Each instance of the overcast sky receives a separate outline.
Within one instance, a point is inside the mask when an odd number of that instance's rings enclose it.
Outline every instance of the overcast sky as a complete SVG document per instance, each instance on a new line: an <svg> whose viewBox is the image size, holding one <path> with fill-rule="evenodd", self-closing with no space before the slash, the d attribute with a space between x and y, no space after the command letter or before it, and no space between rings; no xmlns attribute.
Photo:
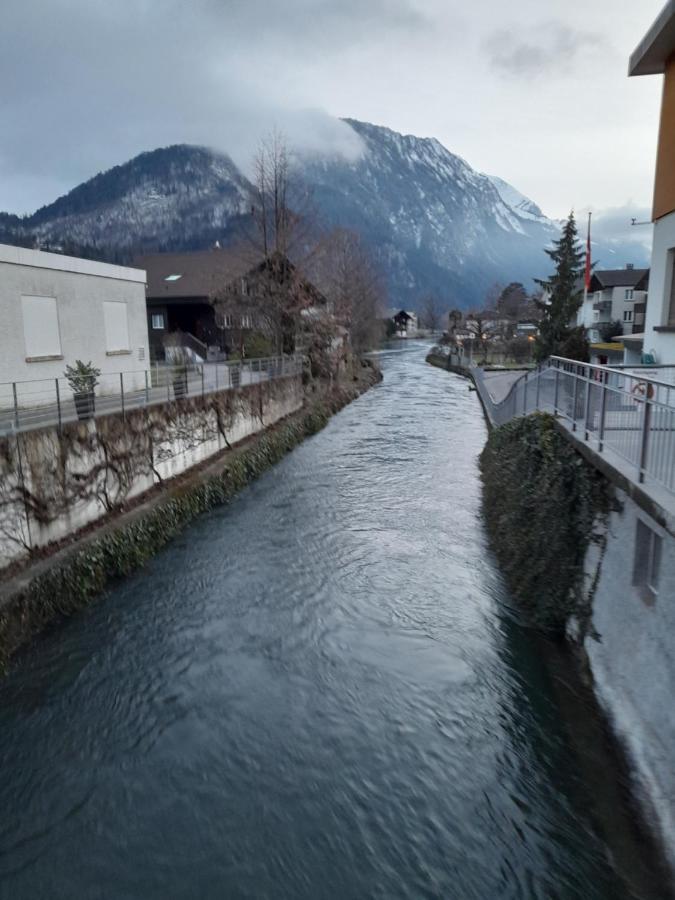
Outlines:
<svg viewBox="0 0 675 900"><path fill-rule="evenodd" d="M351 116L439 140L478 170L501 176L536 201L552 217L593 207L624 221L629 210L647 210L651 199L661 77L626 78L628 57L664 4L659 0L292 0L3 0L0 39L0 209L29 213L87 178L144 150L176 142L204 143L229 152L241 165L250 157L260 135L276 123L297 143L355 153L349 132L331 117Z"/></svg>

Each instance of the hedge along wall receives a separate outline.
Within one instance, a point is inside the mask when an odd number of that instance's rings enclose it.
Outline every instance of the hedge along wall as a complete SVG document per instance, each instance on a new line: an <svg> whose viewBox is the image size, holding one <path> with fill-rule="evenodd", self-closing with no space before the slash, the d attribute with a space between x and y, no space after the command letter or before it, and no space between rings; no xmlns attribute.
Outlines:
<svg viewBox="0 0 675 900"><path fill-rule="evenodd" d="M62 559L25 581L0 607L0 670L4 669L14 651L53 619L76 612L104 589L111 579L124 576L141 566L199 515L216 506L226 503L241 489L278 461L306 437L315 433L325 426L330 416L380 379L379 373L367 368L359 380L336 388L326 395L320 395L294 414L253 438L247 444L224 455L222 467L209 474L198 471L185 482L168 485L159 502L144 507L129 515L128 520L104 529L100 534L65 552Z"/></svg>
<svg viewBox="0 0 675 900"><path fill-rule="evenodd" d="M299 409L304 399L300 377L289 377L198 397L115 414L80 423L42 429L0 439L0 568L27 557L30 553L64 537L114 511L142 492L175 476Z"/></svg>
<svg viewBox="0 0 675 900"><path fill-rule="evenodd" d="M592 599L599 575L607 533L607 518L616 504L610 483L580 455L557 429L553 417L547 414L535 413L491 430L480 460L484 488L483 501L486 524L492 546L515 601L530 624L557 636L564 636L573 617L580 627L578 634L582 640L590 627ZM585 571L587 552L592 543L601 546L593 573Z"/></svg>

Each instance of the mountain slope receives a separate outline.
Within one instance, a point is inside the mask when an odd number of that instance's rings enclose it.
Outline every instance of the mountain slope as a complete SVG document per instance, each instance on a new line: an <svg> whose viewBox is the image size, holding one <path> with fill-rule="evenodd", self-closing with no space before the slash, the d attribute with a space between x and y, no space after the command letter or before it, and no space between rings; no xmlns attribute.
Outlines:
<svg viewBox="0 0 675 900"><path fill-rule="evenodd" d="M347 124L358 133L364 148L361 157L352 163L339 157L300 156L299 172L309 187L321 221L358 230L374 252L387 279L392 304L415 308L424 293L435 292L449 306L470 306L481 302L492 283L519 280L530 286L532 278L546 274L550 265L542 250L558 233L559 225L546 218L535 204L501 179L480 174L435 140L400 134L383 127L348 119ZM199 146L177 145L145 153L92 179L25 219L0 214L0 240L28 243L36 240L42 245L126 262L136 252L157 249L194 249L234 239L248 219L250 184L228 156Z"/></svg>

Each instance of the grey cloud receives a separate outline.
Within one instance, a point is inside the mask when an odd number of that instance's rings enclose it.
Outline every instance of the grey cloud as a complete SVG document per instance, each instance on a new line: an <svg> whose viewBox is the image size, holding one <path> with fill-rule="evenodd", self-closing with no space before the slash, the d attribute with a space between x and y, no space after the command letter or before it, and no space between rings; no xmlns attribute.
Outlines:
<svg viewBox="0 0 675 900"><path fill-rule="evenodd" d="M290 141L310 150L329 149L351 155L359 153L359 143L349 128L316 107L312 87L304 82L305 67L313 60L336 56L374 36L424 30L428 25L409 0L340 0L284 0L283 4L261 0L8 0L4 0L0 47L3 122L0 149L0 208L25 212L52 198L41 196L47 176L58 172L62 192L95 173L146 149L177 142L199 143L225 150L244 166L262 135L274 125L284 130Z"/></svg>
<svg viewBox="0 0 675 900"><path fill-rule="evenodd" d="M651 211L648 207L629 202L621 206L598 210L593 212L591 229L593 241L603 242L612 245L618 245L622 248L634 245L640 256L639 261L644 259L644 251L650 249L652 240ZM578 220L580 224L580 230L585 236L587 210L579 213ZM636 261L632 259L625 259L626 263ZM632 225L632 219L636 219L636 224Z"/></svg>
<svg viewBox="0 0 675 900"><path fill-rule="evenodd" d="M485 49L492 66L499 71L515 77L530 77L534 75L571 70L581 52L591 47L605 44L605 39L600 35L574 29L559 21L553 20L526 28L510 29L500 29L493 32L485 42Z"/></svg>

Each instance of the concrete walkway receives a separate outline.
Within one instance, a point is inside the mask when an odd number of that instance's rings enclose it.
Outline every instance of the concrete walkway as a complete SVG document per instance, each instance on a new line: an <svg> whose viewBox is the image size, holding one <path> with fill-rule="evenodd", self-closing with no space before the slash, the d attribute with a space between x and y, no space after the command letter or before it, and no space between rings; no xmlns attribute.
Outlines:
<svg viewBox="0 0 675 900"><path fill-rule="evenodd" d="M507 395L512 386L527 370L519 370L499 370L489 371L483 370L483 381L493 403L500 403Z"/></svg>

